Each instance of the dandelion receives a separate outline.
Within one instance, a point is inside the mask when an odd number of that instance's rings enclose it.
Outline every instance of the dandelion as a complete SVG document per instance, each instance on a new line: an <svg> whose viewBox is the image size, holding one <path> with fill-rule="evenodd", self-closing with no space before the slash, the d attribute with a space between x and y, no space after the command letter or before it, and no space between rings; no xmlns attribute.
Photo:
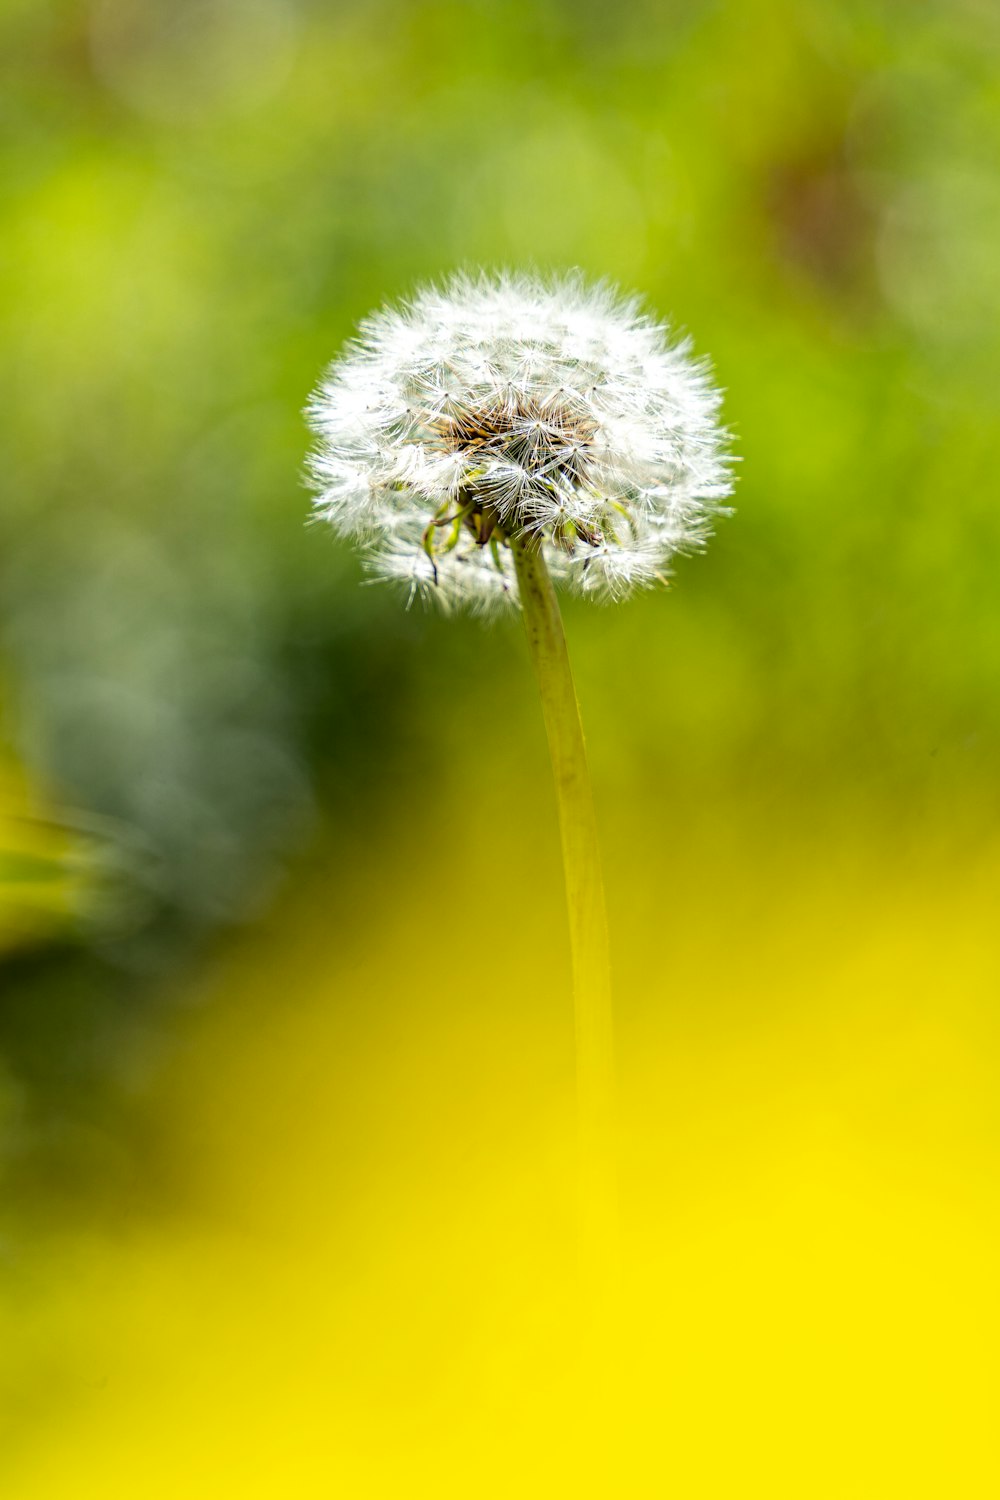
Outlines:
<svg viewBox="0 0 1000 1500"><path fill-rule="evenodd" d="M308 409L319 442L310 462L318 514L362 545L371 574L443 605L485 613L521 605L542 702L559 807L573 959L581 1145L583 1262L603 1259L596 1246L613 1220L612 1039L607 927L593 801L581 726L555 589L612 601L665 579L672 555L700 547L731 488L724 433L718 423L719 396L703 366L633 299L574 274L550 278L522 274L460 275L373 315L330 370Z"/></svg>
<svg viewBox="0 0 1000 1500"><path fill-rule="evenodd" d="M519 583L511 545L519 537L533 546L557 585L594 597L615 599L662 579L672 554L699 546L731 484L717 420L718 395L686 343L670 344L663 328L611 287L571 275L548 281L536 276L455 277L441 288L425 288L401 309L386 308L363 323L359 338L333 366L309 408L320 442L311 464L319 512L340 532L362 541L372 573L440 603L486 611L517 603Z"/></svg>

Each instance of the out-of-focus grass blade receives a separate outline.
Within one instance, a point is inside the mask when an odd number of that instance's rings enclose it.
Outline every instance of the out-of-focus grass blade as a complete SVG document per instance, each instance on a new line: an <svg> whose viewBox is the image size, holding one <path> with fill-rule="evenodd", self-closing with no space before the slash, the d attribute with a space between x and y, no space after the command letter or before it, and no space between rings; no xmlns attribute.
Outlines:
<svg viewBox="0 0 1000 1500"><path fill-rule="evenodd" d="M131 925L136 915L134 893L138 886L128 875L135 862L125 833L110 821L44 804L15 764L0 762L0 953L41 943L70 939L85 932L116 931Z"/></svg>

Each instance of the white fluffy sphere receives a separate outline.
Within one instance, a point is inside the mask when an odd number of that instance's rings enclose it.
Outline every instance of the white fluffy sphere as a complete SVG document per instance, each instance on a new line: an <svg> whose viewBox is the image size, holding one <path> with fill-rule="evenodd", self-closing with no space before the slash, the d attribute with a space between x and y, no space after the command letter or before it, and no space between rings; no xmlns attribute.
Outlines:
<svg viewBox="0 0 1000 1500"><path fill-rule="evenodd" d="M508 539L527 533L536 538L556 583L595 597L615 598L662 578L672 553L699 547L731 486L724 432L718 424L719 396L703 363L691 359L688 342L672 343L666 329L606 283L588 284L577 273L556 277L505 273L455 276L365 320L357 337L331 367L307 410L319 441L310 463L318 514L364 544L373 573L450 605L468 605L483 611L518 597Z"/></svg>

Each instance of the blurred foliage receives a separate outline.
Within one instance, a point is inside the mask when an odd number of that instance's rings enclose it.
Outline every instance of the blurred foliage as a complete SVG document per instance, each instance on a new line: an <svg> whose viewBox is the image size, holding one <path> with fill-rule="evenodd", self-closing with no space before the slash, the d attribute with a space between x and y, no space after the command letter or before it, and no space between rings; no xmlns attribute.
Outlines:
<svg viewBox="0 0 1000 1500"><path fill-rule="evenodd" d="M86 900L86 881L82 876L83 854L69 834L55 822L29 812L28 791L16 766L0 759L0 953L42 940L63 930Z"/></svg>
<svg viewBox="0 0 1000 1500"><path fill-rule="evenodd" d="M991 858L998 807L1000 637L997 379L1000 350L1000 10L989 0L625 0L614 9L591 0L2 0L0 7L0 444L0 737L0 1132L8 1230L38 1217L100 1219L108 1203L142 1203L168 1170L143 1100L222 935L236 942L287 891L319 886L333 947L344 941L358 861L384 860L386 901L440 910L441 867L425 888L414 846L441 847L415 809L461 807L486 846L507 828L542 767L515 622L494 630L403 610L392 593L361 586L357 561L325 532L305 526L302 405L326 362L369 308L461 263L576 265L640 291L714 358L741 463L736 510L703 558L681 564L675 590L611 610L571 604L568 619L603 813L624 987L654 993L652 936L674 908L712 952L722 891L741 924L770 932L775 966L801 930L835 949L841 938L809 926L839 877L867 892L866 861L911 862L947 883ZM489 869L466 920L489 927ZM691 850L709 913L688 907ZM712 1004L736 1006L729 971L715 976ZM762 853L774 860L759 893L750 872Z"/></svg>

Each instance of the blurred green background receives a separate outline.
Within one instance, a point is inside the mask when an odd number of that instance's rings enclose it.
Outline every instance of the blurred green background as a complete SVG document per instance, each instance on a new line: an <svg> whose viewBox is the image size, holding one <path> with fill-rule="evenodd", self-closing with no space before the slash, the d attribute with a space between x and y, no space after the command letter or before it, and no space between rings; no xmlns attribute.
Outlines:
<svg viewBox="0 0 1000 1500"><path fill-rule="evenodd" d="M1000 1142L997 941L999 692L1000 10L989 0L539 0L3 0L0 16L2 501L0 515L0 1427L10 1500L68 1496L413 1494L964 1495L993 1493L1000 1471L986 1428L996 1349ZM623 1226L634 1305L614 1394L581 1422L565 1288L572 1256L571 1022L556 830L540 726L516 619L494 628L402 609L324 529L306 527L302 405L360 316L429 276L481 263L580 268L638 291L713 359L740 462L736 507L703 557L679 564L673 589L611 608L566 604L607 857L620 1032Z"/></svg>

